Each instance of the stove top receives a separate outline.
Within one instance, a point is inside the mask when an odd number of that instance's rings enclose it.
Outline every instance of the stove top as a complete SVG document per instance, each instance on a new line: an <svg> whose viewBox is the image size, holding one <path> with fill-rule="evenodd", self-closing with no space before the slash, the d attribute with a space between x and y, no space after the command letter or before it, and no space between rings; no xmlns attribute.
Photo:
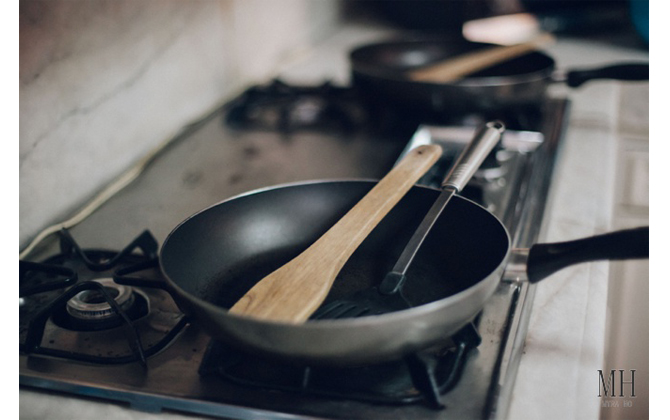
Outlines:
<svg viewBox="0 0 670 420"><path fill-rule="evenodd" d="M296 120L286 117L279 130L268 126L267 102L255 111L238 101L187 129L147 169L143 176L74 228L58 233L58 240L45 243L20 264L20 385L126 404L143 411L175 411L238 419L277 418L352 418L389 417L403 419L476 418L505 416L534 292L533 286L503 280L474 323L452 337L445 337L445 344L396 362L336 369L292 365L257 359L213 340L181 313L166 291L152 287L151 276L161 276L156 264L158 243L183 219L202 208L242 192L279 183L321 178L379 178L407 151L419 144L440 143L445 151L443 158L420 183L431 187L442 178L459 149L471 136L475 119L460 120L458 126L415 125L410 141L398 133L390 137L381 130L360 128L361 114L342 114L329 109L327 116L346 121L345 130L313 130L312 124L289 128L285 123ZM501 144L462 194L489 208L512 231L515 248L532 244L538 233L557 149L561 142L568 102L563 99L549 99L531 124L512 123ZM321 86L340 100L350 100L349 93ZM272 87L286 97L286 86L277 85ZM263 118L247 126L254 115Z"/></svg>

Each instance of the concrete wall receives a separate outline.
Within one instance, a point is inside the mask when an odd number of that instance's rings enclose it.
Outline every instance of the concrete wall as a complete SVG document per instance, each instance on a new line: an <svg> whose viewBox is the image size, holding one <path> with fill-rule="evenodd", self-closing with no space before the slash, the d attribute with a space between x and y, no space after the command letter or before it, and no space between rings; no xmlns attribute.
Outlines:
<svg viewBox="0 0 670 420"><path fill-rule="evenodd" d="M206 114L248 85L265 81L282 65L332 32L338 19L338 3L334 1L302 0L57 0L25 0L20 2L20 147L19 166L20 188L20 248L43 227L64 219L137 161L189 123Z"/></svg>

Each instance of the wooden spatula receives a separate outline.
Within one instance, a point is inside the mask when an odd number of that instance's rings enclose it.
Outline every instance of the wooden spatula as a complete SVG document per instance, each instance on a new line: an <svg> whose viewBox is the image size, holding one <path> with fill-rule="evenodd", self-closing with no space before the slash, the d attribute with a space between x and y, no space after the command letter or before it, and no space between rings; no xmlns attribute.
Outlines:
<svg viewBox="0 0 670 420"><path fill-rule="evenodd" d="M292 260L264 278L253 287L230 309L230 313L285 323L302 323L318 308L327 295L338 273L352 254L369 234L384 217L441 156L442 150L438 145L427 145L415 148L381 180L352 208L332 227L312 245Z"/></svg>
<svg viewBox="0 0 670 420"><path fill-rule="evenodd" d="M498 46L487 48L440 61L422 68L408 72L407 76L411 81L440 83L446 83L454 81L473 73L525 54L535 50L543 45L553 42L554 38L551 34L543 34L532 40L524 43L506 46Z"/></svg>

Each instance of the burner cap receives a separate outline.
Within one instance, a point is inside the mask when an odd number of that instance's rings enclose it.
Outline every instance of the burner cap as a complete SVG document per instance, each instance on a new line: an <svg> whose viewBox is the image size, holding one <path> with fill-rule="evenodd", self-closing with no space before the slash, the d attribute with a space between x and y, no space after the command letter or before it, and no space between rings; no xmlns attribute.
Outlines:
<svg viewBox="0 0 670 420"><path fill-rule="evenodd" d="M78 319L88 321L98 321L116 317L117 315L111 305L106 302L104 297L99 290L86 290L79 293L67 302L67 312L72 316ZM131 288L116 283L110 278L92 280L103 285L105 290L117 303L122 309L126 309L131 306L134 300L134 295Z"/></svg>

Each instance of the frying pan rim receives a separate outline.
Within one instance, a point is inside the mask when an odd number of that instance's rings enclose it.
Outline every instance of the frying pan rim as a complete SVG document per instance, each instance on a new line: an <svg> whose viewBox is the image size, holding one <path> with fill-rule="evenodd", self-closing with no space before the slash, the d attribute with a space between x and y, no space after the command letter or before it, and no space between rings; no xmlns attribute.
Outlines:
<svg viewBox="0 0 670 420"><path fill-rule="evenodd" d="M291 323L268 320L260 320L252 317L230 313L224 308L207 301L185 290L175 281L169 275L164 265L163 251L176 232L184 225L205 212L231 201L265 192L294 187L321 184L355 183L360 184L376 184L380 179L366 178L343 178L339 179L317 179L284 183L255 189L235 195L215 203L192 214L177 225L166 237L159 251L159 267L170 289L174 290L183 298L215 312L225 317L235 319L236 322L267 325L280 328L294 328L319 330L368 325L375 326L410 318L420 317L449 306L454 302L465 300L467 296L480 292L476 286L483 284L493 274L501 271L501 267L505 265L511 252L511 239L507 229L498 217L480 205L467 198L457 195L455 197L479 208L495 220L502 230L507 240L507 250L497 266L486 275L462 291L434 301L414 307L381 315L356 318L317 320L310 320L304 323ZM440 193L441 189L420 185L416 185L411 188L430 190Z"/></svg>
<svg viewBox="0 0 670 420"><path fill-rule="evenodd" d="M414 44L423 45L439 43L444 44L446 40L417 39L411 40L383 41L364 45L353 49L349 55L352 73L384 80L403 83L407 83L428 88L442 87L446 86L479 88L530 83L544 81L553 81L556 70L556 62L554 58L541 50L536 50L531 53L541 55L551 63L542 69L530 72L504 76L495 76L471 78L467 77L449 83L440 83L411 80L405 77L395 77L382 70L376 72L373 66L362 63L355 56L368 49L382 48L393 45ZM474 45L489 46L496 46L496 44L481 43L464 40L458 41Z"/></svg>

